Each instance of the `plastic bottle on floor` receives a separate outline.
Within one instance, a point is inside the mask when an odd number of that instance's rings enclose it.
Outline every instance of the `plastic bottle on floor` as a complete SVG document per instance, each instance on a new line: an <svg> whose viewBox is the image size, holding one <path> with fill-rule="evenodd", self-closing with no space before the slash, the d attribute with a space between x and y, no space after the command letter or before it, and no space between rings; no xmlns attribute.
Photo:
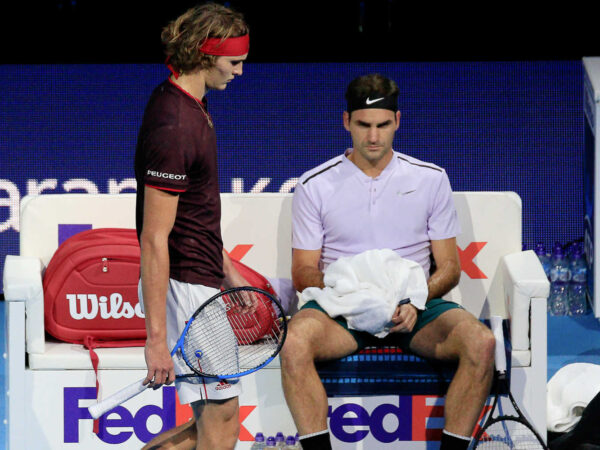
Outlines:
<svg viewBox="0 0 600 450"><path fill-rule="evenodd" d="M569 302L568 315L573 316L583 315L587 313L587 301L586 286L584 283L580 283L572 282L569 287Z"/></svg>
<svg viewBox="0 0 600 450"><path fill-rule="evenodd" d="M285 437L283 433L278 431L275 437L275 443L277 448L283 448L285 444Z"/></svg>
<svg viewBox="0 0 600 450"><path fill-rule="evenodd" d="M567 315L568 311L568 284L560 282L551 283L550 290L550 294L548 299L550 311L551 315L558 316L563 316Z"/></svg>
<svg viewBox="0 0 600 450"><path fill-rule="evenodd" d="M568 261L565 254L562 246L557 242L554 246L552 252L552 265L550 273L550 294L548 299L550 314L557 316L563 316L568 314L568 288L571 277Z"/></svg>
<svg viewBox="0 0 600 450"><path fill-rule="evenodd" d="M587 272L587 264L584 256L583 249L580 245L576 245L573 251L570 263L571 277L571 281L569 287L569 303L568 314L572 316L583 315L587 313L587 296L586 292Z"/></svg>
<svg viewBox="0 0 600 450"><path fill-rule="evenodd" d="M543 244L538 242L535 247L534 251L536 254L548 279L550 279L551 264L551 260L547 253Z"/></svg>
<svg viewBox="0 0 600 450"><path fill-rule="evenodd" d="M269 436L266 440L266 444L264 448L266 450L275 450L277 449L276 444L275 437L271 436Z"/></svg>
<svg viewBox="0 0 600 450"><path fill-rule="evenodd" d="M569 262L565 252L561 245L557 242L554 247L552 253L551 259L550 282L557 282L568 283L571 279L571 271L569 266Z"/></svg>
<svg viewBox="0 0 600 450"><path fill-rule="evenodd" d="M291 436L287 436L285 443L285 446L282 448L285 450L301 450L301 447L299 441L295 437L290 435Z"/></svg>
<svg viewBox="0 0 600 450"><path fill-rule="evenodd" d="M251 447L251 450L263 450L265 447L265 439L263 433L259 432L257 433L256 433L254 442Z"/></svg>
<svg viewBox="0 0 600 450"><path fill-rule="evenodd" d="M570 263L571 279L573 282L580 283L586 283L587 279L587 264L586 262L583 248L579 244L574 248Z"/></svg>

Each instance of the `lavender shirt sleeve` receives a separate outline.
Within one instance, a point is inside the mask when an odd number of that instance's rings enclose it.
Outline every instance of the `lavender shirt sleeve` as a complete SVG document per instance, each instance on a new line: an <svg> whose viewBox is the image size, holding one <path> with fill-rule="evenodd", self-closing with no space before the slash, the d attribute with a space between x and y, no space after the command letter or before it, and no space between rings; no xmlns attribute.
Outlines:
<svg viewBox="0 0 600 450"><path fill-rule="evenodd" d="M431 213L428 222L428 235L431 240L441 240L456 237L460 232L460 226L452 195L452 191L448 177L445 171L443 171L438 183L432 192Z"/></svg>
<svg viewBox="0 0 600 450"><path fill-rule="evenodd" d="M292 207L292 245L294 249L311 250L321 250L323 242L323 238L324 234L319 209L314 202L309 196L309 193L301 182L296 185L294 193Z"/></svg>

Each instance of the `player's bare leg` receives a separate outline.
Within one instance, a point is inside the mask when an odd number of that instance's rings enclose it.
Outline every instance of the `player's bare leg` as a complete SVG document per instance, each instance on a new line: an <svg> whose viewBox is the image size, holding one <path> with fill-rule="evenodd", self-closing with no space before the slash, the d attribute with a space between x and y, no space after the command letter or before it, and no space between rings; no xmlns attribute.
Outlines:
<svg viewBox="0 0 600 450"><path fill-rule="evenodd" d="M319 432L327 429L327 415L328 405L326 393L315 367L314 360L322 360L337 359L354 352L357 348L356 342L348 332L324 313L313 309L305 309L297 313L289 323L287 338L281 352L282 384L285 397L298 431L301 436Z"/></svg>
<svg viewBox="0 0 600 450"><path fill-rule="evenodd" d="M493 374L495 340L491 330L484 325L469 313L461 309L453 309L445 312L418 332L412 340L411 345L411 350L420 355L430 358L445 360L458 359L458 368L450 385L445 400L445 430L461 436L471 436L484 404L490 390Z"/></svg>
<svg viewBox="0 0 600 450"><path fill-rule="evenodd" d="M240 429L239 418L239 405L238 398L235 397L227 400L205 402L205 401L193 402L192 407L196 419L197 437L196 450L229 450L234 448L238 439Z"/></svg>
<svg viewBox="0 0 600 450"><path fill-rule="evenodd" d="M189 420L189 421L163 433L153 439L144 446L141 450L175 450L192 449L196 448L197 435L196 424L195 420Z"/></svg>
<svg viewBox="0 0 600 450"><path fill-rule="evenodd" d="M196 418L161 434L144 446L142 450L188 450L192 449L211 450L229 450L234 448L239 435L238 404L238 399L235 398L223 401L212 401L207 403L203 401L196 402L191 405Z"/></svg>

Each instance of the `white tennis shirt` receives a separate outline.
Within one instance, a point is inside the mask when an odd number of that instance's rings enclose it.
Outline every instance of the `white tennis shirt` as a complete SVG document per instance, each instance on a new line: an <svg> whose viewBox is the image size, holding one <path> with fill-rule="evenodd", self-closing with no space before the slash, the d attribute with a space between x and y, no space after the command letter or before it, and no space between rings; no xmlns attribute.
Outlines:
<svg viewBox="0 0 600 450"><path fill-rule="evenodd" d="M353 151L349 149L344 154L334 158L303 174L296 186L293 199L293 248L305 250L321 250L321 262L320 267L323 271L329 264L343 256L351 256L367 250L389 248L395 251L401 256L419 263L428 279L430 266L431 240L440 240L455 237L460 233L460 226L453 200L450 182L444 169L395 151L390 162L377 178L370 178L346 157Z"/></svg>

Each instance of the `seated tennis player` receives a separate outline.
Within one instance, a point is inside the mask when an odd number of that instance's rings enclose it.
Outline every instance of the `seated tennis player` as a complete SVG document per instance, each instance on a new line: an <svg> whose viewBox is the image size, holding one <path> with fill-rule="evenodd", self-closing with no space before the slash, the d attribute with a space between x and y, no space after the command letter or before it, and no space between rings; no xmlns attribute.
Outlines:
<svg viewBox="0 0 600 450"><path fill-rule="evenodd" d="M411 302L397 307L392 319L391 333L383 339L349 328L343 316L331 318L315 301L308 301L290 322L288 336L281 355L283 389L304 449L331 449L327 420L328 404L326 394L313 362L341 358L370 345L396 345L424 357L442 360L458 360L458 368L445 398L445 421L441 449L466 449L490 388L493 373L494 339L490 330L457 304L440 298L458 284L461 270L456 245L456 237L460 230L448 177L442 168L392 150L393 135L399 126L398 88L395 82L375 73L352 80L346 91L347 109L343 114L344 127L350 132L353 146L342 154L303 174L295 189L293 204L293 248L292 279L298 292L310 287L324 288L323 271L338 258L355 255L371 249L391 249L404 258L419 263L426 275L428 294L425 310L418 310ZM435 268L430 275L430 257L435 261Z"/></svg>

